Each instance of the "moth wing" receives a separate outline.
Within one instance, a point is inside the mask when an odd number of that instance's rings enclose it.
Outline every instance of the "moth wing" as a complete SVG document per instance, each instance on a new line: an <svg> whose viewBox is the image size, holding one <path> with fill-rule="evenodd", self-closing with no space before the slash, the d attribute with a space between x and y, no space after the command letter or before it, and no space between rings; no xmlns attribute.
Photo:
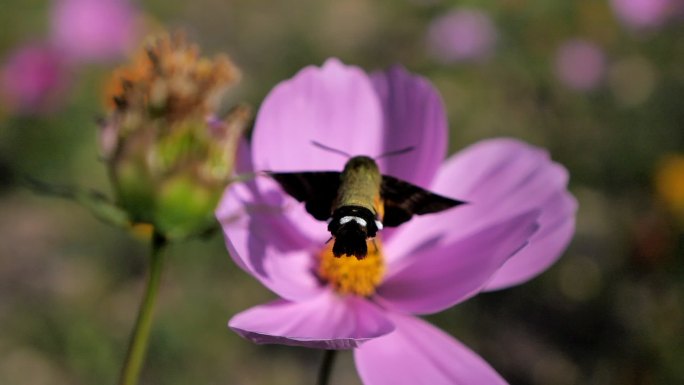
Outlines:
<svg viewBox="0 0 684 385"><path fill-rule="evenodd" d="M465 202L449 198L436 194L417 186L390 176L383 175L381 190L381 194L384 204L384 209L383 226L395 227L409 220L414 215L419 215L439 212L456 206L465 203Z"/></svg>
<svg viewBox="0 0 684 385"><path fill-rule="evenodd" d="M305 203L305 207L308 213L318 220L325 221L331 216L331 209L340 185L340 172L306 172L276 173L272 172L268 174L279 183L284 191L299 201Z"/></svg>

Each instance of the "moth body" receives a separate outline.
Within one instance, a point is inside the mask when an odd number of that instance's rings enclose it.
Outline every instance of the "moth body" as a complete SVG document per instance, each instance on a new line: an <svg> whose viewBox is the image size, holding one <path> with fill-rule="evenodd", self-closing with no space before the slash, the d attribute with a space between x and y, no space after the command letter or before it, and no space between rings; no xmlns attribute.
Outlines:
<svg viewBox="0 0 684 385"><path fill-rule="evenodd" d="M347 256L362 259L367 255L367 240L374 238L383 227L389 226L394 227L409 220L412 216L439 212L456 206L464 202L434 194L420 187L393 177L381 174L378 166L374 159L366 156L354 156L348 160L342 172L328 171L269 173L286 192L299 201L305 203L306 210L316 219L328 222L328 228L334 241L332 252L336 257Z"/></svg>
<svg viewBox="0 0 684 385"><path fill-rule="evenodd" d="M340 183L335 200L332 207L331 220L327 227L334 239L333 254L338 257L343 255L354 256L360 260L367 255L367 239L375 237L378 231L382 227L380 190L382 181L382 177L376 163L372 158L364 156L357 156L351 158L346 164L344 169L340 176Z"/></svg>

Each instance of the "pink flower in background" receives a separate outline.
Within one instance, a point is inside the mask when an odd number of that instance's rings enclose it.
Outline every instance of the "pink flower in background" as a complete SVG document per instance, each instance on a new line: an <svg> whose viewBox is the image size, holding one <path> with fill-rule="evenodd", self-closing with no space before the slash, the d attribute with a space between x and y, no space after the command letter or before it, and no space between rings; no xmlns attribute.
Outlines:
<svg viewBox="0 0 684 385"><path fill-rule="evenodd" d="M618 18L627 26L635 30L656 29L664 24L668 18L670 9L675 6L673 0L610 0L611 5Z"/></svg>
<svg viewBox="0 0 684 385"><path fill-rule="evenodd" d="M103 61L115 59L123 55L132 48L138 35L138 11L126 0L57 0L52 13L52 38L56 47L63 51L66 56L77 61Z"/></svg>
<svg viewBox="0 0 684 385"><path fill-rule="evenodd" d="M589 41L577 39L565 41L558 49L555 56L555 72L556 76L560 82L569 88L580 91L588 91L594 89L601 83L604 78L606 69L606 60L603 51L595 44Z"/></svg>
<svg viewBox="0 0 684 385"><path fill-rule="evenodd" d="M497 38L496 28L488 14L482 11L471 9L450 10L450 12L435 19L431 24L428 31L428 45L430 54L443 63L452 63L462 61L478 61L488 58L493 52Z"/></svg>
<svg viewBox="0 0 684 385"><path fill-rule="evenodd" d="M266 177L229 187L217 211L233 261L282 298L240 313L231 319L228 325L240 335L257 343L274 343L329 349L353 349L357 368L364 384L500 384L505 382L483 359L453 338L415 316L439 312L482 292L524 283L546 269L560 256L573 234L576 202L566 189L567 171L549 159L547 152L510 138L483 141L444 161L447 145L447 122L439 94L426 80L398 68L369 75L356 67L331 59L322 67L306 67L293 78L276 86L265 100L257 116L250 153L241 160L249 169L280 171L342 170L345 158L313 146L310 141L318 141L354 155L376 156L386 151L415 146L413 152L377 160L381 172L416 184L440 194L470 203L436 214L416 217L398 228L381 230L366 259L332 256L325 223L314 219L274 181Z"/></svg>
<svg viewBox="0 0 684 385"><path fill-rule="evenodd" d="M0 84L3 101L10 109L26 112L44 112L57 107L61 100L60 94L66 90L69 82L67 74L83 62L108 60L115 59L125 53L135 41L138 36L137 23L138 14L134 7L125 0L56 0L52 15L52 35L49 43L27 45L17 49L6 58L2 70Z"/></svg>
<svg viewBox="0 0 684 385"><path fill-rule="evenodd" d="M44 112L56 107L60 100L60 93L64 91L67 83L67 71L63 63L62 57L53 49L43 44L30 44L21 47L12 52L5 58L0 71L0 91L3 97L3 101L12 109L24 112Z"/></svg>

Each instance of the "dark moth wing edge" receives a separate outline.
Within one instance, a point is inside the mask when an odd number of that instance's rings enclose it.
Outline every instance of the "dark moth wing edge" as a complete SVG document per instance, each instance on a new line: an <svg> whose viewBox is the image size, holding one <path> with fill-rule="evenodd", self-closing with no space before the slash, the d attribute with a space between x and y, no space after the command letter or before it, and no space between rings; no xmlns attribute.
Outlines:
<svg viewBox="0 0 684 385"><path fill-rule="evenodd" d="M284 191L299 201L305 203L305 207L308 213L318 220L324 221L330 218L332 206L340 186L340 172L328 171L330 172L266 172L270 176L280 184Z"/></svg>
<svg viewBox="0 0 684 385"><path fill-rule="evenodd" d="M411 219L412 215L419 215L439 212L466 203L436 194L412 184L390 176L383 175L381 190L381 197L384 203L384 216L382 221L384 226L395 227Z"/></svg>

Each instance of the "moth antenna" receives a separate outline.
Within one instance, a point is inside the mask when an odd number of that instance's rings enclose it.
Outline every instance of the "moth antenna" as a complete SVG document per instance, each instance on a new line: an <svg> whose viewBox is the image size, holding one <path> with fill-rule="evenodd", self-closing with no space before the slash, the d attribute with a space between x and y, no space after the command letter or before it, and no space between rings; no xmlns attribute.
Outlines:
<svg viewBox="0 0 684 385"><path fill-rule="evenodd" d="M376 242L375 238L373 238L372 241L373 245L375 249L376 253L379 253L379 249Z"/></svg>
<svg viewBox="0 0 684 385"><path fill-rule="evenodd" d="M324 243L327 244L332 240L333 240L334 237L331 237Z"/></svg>
<svg viewBox="0 0 684 385"><path fill-rule="evenodd" d="M319 142L315 141L312 140L311 143L315 146L327 151L334 153L350 158L352 157L351 155L341 150L330 147L323 144Z"/></svg>
<svg viewBox="0 0 684 385"><path fill-rule="evenodd" d="M389 151L382 154L376 157L376 159L380 159L386 157L399 155L413 151L415 148L415 146L409 146L404 148L396 150Z"/></svg>

